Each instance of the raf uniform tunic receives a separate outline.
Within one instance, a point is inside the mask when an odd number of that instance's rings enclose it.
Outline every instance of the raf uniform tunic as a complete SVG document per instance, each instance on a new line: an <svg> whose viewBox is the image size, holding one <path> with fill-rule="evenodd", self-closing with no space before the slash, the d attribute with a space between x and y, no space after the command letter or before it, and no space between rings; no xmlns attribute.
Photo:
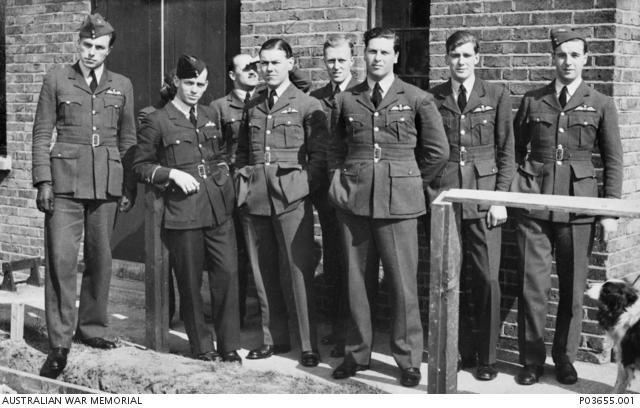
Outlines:
<svg viewBox="0 0 640 408"><path fill-rule="evenodd" d="M328 148L329 166L332 176L328 197L336 208L341 225L348 273L349 300L352 319L347 332L345 358L361 365L369 365L372 347L373 333L370 299L374 299L377 286L380 258L392 288L394 311L391 339L391 351L400 369L419 367L422 360L423 339L417 293L417 271L418 257L417 218L426 212L424 189L435 177L446 163L449 149L441 118L430 95L396 77L377 109L371 101L369 86L366 81L338 95L332 115L332 132Z"/></svg>
<svg viewBox="0 0 640 408"><path fill-rule="evenodd" d="M320 187L311 197L312 202L317 211L322 233L323 259L323 273L330 284L328 296L331 309L332 329L331 337L336 343L336 350L340 355L343 351L344 339L349 314L348 295L346 288L346 268L340 242L340 230L335 208L328 202L328 183ZM335 83L329 82L325 86L311 92L310 95L320 101L329 121L335 100L334 93ZM352 77L345 90L357 85L358 81Z"/></svg>
<svg viewBox="0 0 640 408"><path fill-rule="evenodd" d="M43 182L52 183L55 196L53 213L45 216L47 240L46 255L48 264L45 291L47 325L51 347L69 348L74 329L77 259L83 228L85 236L85 269L78 312L77 335L84 338L103 337L108 322L107 307L111 267L110 241L117 202L123 191L123 176L122 159L129 148L135 144L135 125L133 111L133 91L131 83L126 77L104 69L96 90L92 93L77 64L51 70L45 77L38 102L33 130L33 167L32 174L34 187ZM58 133L53 137L54 127Z"/></svg>
<svg viewBox="0 0 640 408"><path fill-rule="evenodd" d="M604 165L602 197L620 198L622 182L622 150L618 127L617 113L612 99L581 83L563 109L559 103L553 82L543 88L529 92L524 97L514 121L516 159L519 165L512 186L512 191L540 194L598 197L598 188L592 154L598 149ZM517 227L517 238L520 255L519 270L522 276L521 297L519 301L518 324L521 363L531 365L543 365L546 353L544 339L547 301L551 285L550 279L553 247L557 264L556 269L559 281L560 295L552 353L555 363L575 360L580 339L582 315L582 302L588 268L588 259L593 239L593 217L536 210L520 214Z"/></svg>
<svg viewBox="0 0 640 408"><path fill-rule="evenodd" d="M498 191L508 191L514 173L514 144L510 102L508 90L504 86L492 84L476 78L467 103L462 112L455 101L451 80L429 90L434 95L436 105L442 117L450 148L449 162L427 189L430 203L442 192L451 188L459 188ZM470 309L469 301L461 301L461 317L460 352L463 357L472 361L477 352L480 364L494 364L496 359L496 348L500 323L500 300L499 273L501 246L501 227L489 229L486 225L486 216L488 208L476 205L463 204L460 223L462 242L469 255L465 260L471 264L472 272L470 277L474 308ZM469 317L474 315L478 332L477 338L472 332ZM468 280L462 279L463 289Z"/></svg>
<svg viewBox="0 0 640 408"><path fill-rule="evenodd" d="M238 179L238 204L245 217L244 223L248 249L262 311L263 343L267 345L289 345L288 316L297 319L298 336L302 351L317 350L313 289L312 285L316 262L314 254L313 217L309 195L326 177L325 153L321 142L327 138L327 121L319 102L290 83L270 110L267 104L267 90L260 91L248 106L240 135L236 160Z"/></svg>
<svg viewBox="0 0 640 408"><path fill-rule="evenodd" d="M235 229L231 218L235 204L235 196L233 184L226 161L226 140L221 136L216 115L207 107L198 105L196 126L170 101L162 108L151 113L144 118L138 136L138 145L134 160L134 171L141 182L157 185L165 185L164 196L164 216L163 225L166 232L168 249L174 260L174 268L180 293L182 313L193 355L212 351L213 344L211 333L204 320L202 297L200 293L203 261L209 276L214 321L219 351L227 352L239 349L239 323ZM201 185L196 193L187 195L169 179L169 173L174 168L191 174Z"/></svg>

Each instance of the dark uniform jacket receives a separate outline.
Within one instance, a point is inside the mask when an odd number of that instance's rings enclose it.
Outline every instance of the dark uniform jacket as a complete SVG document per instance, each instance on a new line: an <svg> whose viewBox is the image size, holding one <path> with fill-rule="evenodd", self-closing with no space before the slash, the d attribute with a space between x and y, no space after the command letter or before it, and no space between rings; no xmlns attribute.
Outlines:
<svg viewBox="0 0 640 408"><path fill-rule="evenodd" d="M202 105L197 106L197 131L186 116L170 101L164 107L149 114L144 118L138 136L138 144L134 159L134 171L140 181L151 184L167 184L165 191L164 227L168 229L192 229L216 226L221 224L231 217L235 203L235 194L226 159L226 142L222 136L218 124L218 119L212 110ZM199 192L187 195L173 183L168 184L170 169L182 170L194 176L200 184Z"/></svg>
<svg viewBox="0 0 640 408"><path fill-rule="evenodd" d="M330 121L332 111L334 103L334 97L333 93L334 85L330 80L326 85L320 88L314 90L309 94L313 97L321 101L323 109L324 110L328 120ZM352 77L345 91L359 84L359 81L354 77Z"/></svg>
<svg viewBox="0 0 640 408"><path fill-rule="evenodd" d="M333 171L329 192L329 198L337 208L357 215L378 218L410 218L420 216L426 212L424 189L441 170L449 156L449 149L441 118L430 94L395 77L390 88L377 109L372 105L367 81L337 95L332 117L332 133L328 149L329 170Z"/></svg>
<svg viewBox="0 0 640 408"><path fill-rule="evenodd" d="M244 108L244 101L239 98L236 93L232 91L227 95L212 102L210 106L215 112L220 121L219 125L227 143L227 151L230 167L234 168L235 166L238 138L242 121Z"/></svg>
<svg viewBox="0 0 640 408"><path fill-rule="evenodd" d="M248 213L254 215L266 215L279 214L292 210L316 188L326 176L326 155L322 142L327 139L327 120L319 101L302 92L292 84L281 95L270 111L267 105L267 90L261 90L247 107L247 112L241 129L236 160L238 179L238 207L245 205Z"/></svg>
<svg viewBox="0 0 640 408"><path fill-rule="evenodd" d="M135 120L133 110L133 89L129 79L105 68L94 95L92 94L77 63L52 70L45 77L38 102L33 132L33 167L32 176L34 186L42 182L53 182L54 193L68 195L78 199L105 199L122 196L123 174L122 159L129 148L135 144ZM57 132L53 146L51 147L54 126Z"/></svg>
<svg viewBox="0 0 640 408"><path fill-rule="evenodd" d="M563 109L556 98L554 81L543 88L529 92L524 96L514 121L516 161L520 164L512 185L512 191L530 193L594 197L598 196L596 173L592 160L592 153L599 148L604 170L603 179L603 198L621 198L623 157L618 125L617 113L613 100L590 87L583 81ZM536 210L529 213L530 217L557 222L593 222L593 217L577 216L573 214Z"/></svg>
<svg viewBox="0 0 640 408"><path fill-rule="evenodd" d="M514 157L514 143L511 112L511 104L507 88L501 85L492 84L476 78L463 112L461 112L454 98L452 85L450 80L429 90L434 95L436 105L441 115L450 146L449 162L427 189L429 204L443 191L452 188L504 191L509 190L515 168ZM462 218L468 219L484 217L489 206L463 204Z"/></svg>

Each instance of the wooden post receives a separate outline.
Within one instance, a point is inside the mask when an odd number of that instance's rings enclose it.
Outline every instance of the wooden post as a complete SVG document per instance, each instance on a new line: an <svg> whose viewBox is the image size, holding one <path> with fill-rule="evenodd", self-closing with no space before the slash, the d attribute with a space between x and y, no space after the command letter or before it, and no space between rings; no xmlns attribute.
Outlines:
<svg viewBox="0 0 640 408"><path fill-rule="evenodd" d="M168 252L164 244L162 232L162 222L164 206L162 195L156 187L147 185L145 189L145 280L146 332L147 346L157 351L169 351L167 336L169 328L169 293L168 289L169 269Z"/></svg>
<svg viewBox="0 0 640 408"><path fill-rule="evenodd" d="M428 348L428 393L457 393L458 325L459 305L459 274L462 256L454 209L451 203L435 200L431 207L430 262L429 321Z"/></svg>
<svg viewBox="0 0 640 408"><path fill-rule="evenodd" d="M24 303L12 303L11 306L10 339L14 340L22 340L24 336Z"/></svg>

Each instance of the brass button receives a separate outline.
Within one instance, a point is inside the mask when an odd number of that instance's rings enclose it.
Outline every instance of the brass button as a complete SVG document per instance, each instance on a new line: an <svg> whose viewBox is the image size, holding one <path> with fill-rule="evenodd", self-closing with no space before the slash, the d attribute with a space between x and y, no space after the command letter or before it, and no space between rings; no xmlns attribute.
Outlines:
<svg viewBox="0 0 640 408"><path fill-rule="evenodd" d="M565 116L565 114L566 113L562 112L561 111L560 116Z"/></svg>
<svg viewBox="0 0 640 408"><path fill-rule="evenodd" d="M559 128L558 131L560 133L564 133L565 129L564 131L564 128Z"/></svg>
<svg viewBox="0 0 640 408"><path fill-rule="evenodd" d="M94 126L91 128L95 131L98 129L96 128L98 127Z"/></svg>
<svg viewBox="0 0 640 408"><path fill-rule="evenodd" d="M406 118L402 117L401 116L400 121L405 121L405 119Z"/></svg>
<svg viewBox="0 0 640 408"><path fill-rule="evenodd" d="M465 135L466 133L464 129L460 131L460 135Z"/></svg>
<svg viewBox="0 0 640 408"><path fill-rule="evenodd" d="M266 132L264 132L268 135L271 134L271 130L266 130Z"/></svg>
<svg viewBox="0 0 640 408"><path fill-rule="evenodd" d="M201 148L202 148L202 144L199 144L198 147Z"/></svg>
<svg viewBox="0 0 640 408"><path fill-rule="evenodd" d="M269 119L273 118L271 117L273 116L269 114L267 117Z"/></svg>
<svg viewBox="0 0 640 408"><path fill-rule="evenodd" d="M379 116L379 112L374 112L373 116L374 114L374 117L378 117Z"/></svg>
<svg viewBox="0 0 640 408"><path fill-rule="evenodd" d="M92 115L96 115L96 111L94 110L92 110Z"/></svg>
<svg viewBox="0 0 640 408"><path fill-rule="evenodd" d="M375 127L373 128L374 132L378 132L379 130L379 128L377 127Z"/></svg>
<svg viewBox="0 0 640 408"><path fill-rule="evenodd" d="M176 140L176 144L180 144L180 140Z"/></svg>
<svg viewBox="0 0 640 408"><path fill-rule="evenodd" d="M460 119L461 117L461 119L465 119L465 115L461 115Z"/></svg>

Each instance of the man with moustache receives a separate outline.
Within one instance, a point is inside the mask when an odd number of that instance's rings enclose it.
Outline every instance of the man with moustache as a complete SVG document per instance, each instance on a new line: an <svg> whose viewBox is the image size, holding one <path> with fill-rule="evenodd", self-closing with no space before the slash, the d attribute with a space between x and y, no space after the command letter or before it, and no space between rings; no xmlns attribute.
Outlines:
<svg viewBox="0 0 640 408"><path fill-rule="evenodd" d="M40 371L41 376L56 378L65 368L74 330L77 339L88 346L103 349L115 348L115 343L105 338L108 321L107 310L112 261L110 243L116 209L127 211L131 206L127 191L123 191L123 175L122 160L129 148L135 144L135 122L133 110L133 89L129 79L106 69L104 63L115 42L114 28L98 13L86 17L79 31L78 49L79 59L75 64L54 69L45 76L38 102L33 130L33 184L38 190L36 201L38 209L45 213L45 252L47 264L45 278L45 311L50 350L46 360ZM84 231L84 269L76 322L76 278L79 246ZM53 128L58 132L53 139Z"/></svg>
<svg viewBox="0 0 640 408"><path fill-rule="evenodd" d="M212 102L210 106L215 112L220 122L219 126L224 138L227 142L227 153L232 176L235 172L235 163L239 132L245 107L254 94L259 82L257 60L247 54L237 54L232 58L232 62L228 68L228 75L233 84L233 90L227 95ZM246 309L246 301L247 279L250 273L250 265L248 259L241 221L239 213L234 211L234 221L236 230L239 288L240 322L242 327Z"/></svg>
<svg viewBox="0 0 640 408"><path fill-rule="evenodd" d="M344 342L347 321L349 317L349 310L346 286L346 271L340 243L340 233L334 207L330 205L327 195L327 184L317 190L311 197L312 202L318 213L322 234L323 260L323 271L330 285L328 296L330 308L331 333L320 340L324 344L334 344L334 348L330 351L332 357L344 357ZM333 35L328 38L323 47L324 62L330 80L325 86L311 92L310 95L321 101L324 110L329 121L336 95L358 84L351 71L354 61L354 45L352 40L343 35Z"/></svg>
<svg viewBox="0 0 640 408"><path fill-rule="evenodd" d="M552 59L555 70L555 79L545 87L526 93L514 120L516 160L520 166L512 184L512 191L540 194L598 197L598 183L591 157L598 148L604 169L602 196L608 198L620 198L622 183L622 151L616 107L613 100L588 86L582 79L582 71L587 61L587 42L578 32L563 28L551 31ZM535 384L543 374L546 354L545 341L545 328L548 300L551 287L552 260L555 254L559 291L559 298L552 352L557 380L564 384L573 384L579 379L573 365L581 339L582 307L588 269L588 261L594 239L594 224L597 219L602 231L602 240L606 241L617 231L617 220L609 217L593 217L570 213L558 213L541 210L519 211L516 233L519 256L518 270L521 277L518 305L518 329L520 360L523 366L516 377L516 382L523 385Z"/></svg>
<svg viewBox="0 0 640 408"><path fill-rule="evenodd" d="M239 137L236 161L238 184L238 205L243 215L247 247L257 288L260 298L262 315L263 345L249 352L247 359L260 359L290 351L289 319L293 322L301 348L300 363L307 367L317 366L320 358L317 348L314 299L312 286L315 267L312 206L308 196L323 182L326 175L325 152L321 142L327 138L326 118L319 101L305 94L290 82L289 73L293 67L293 55L290 45L284 40L276 38L265 41L260 50L260 68L267 87L249 102Z"/></svg>
<svg viewBox="0 0 640 408"><path fill-rule="evenodd" d="M183 55L178 60L174 82L176 94L172 101L143 118L132 168L139 180L144 183L165 185L163 227L169 253L172 260L180 295L182 316L193 356L200 360L242 363L236 351L240 345L235 228L232 217L235 206L235 193L227 162L227 141L222 136L215 113L198 102L207 88L207 67L203 61L193 56ZM204 319L201 289L203 264L208 274L217 350L213 346L212 335Z"/></svg>
<svg viewBox="0 0 640 408"><path fill-rule="evenodd" d="M514 144L509 93L506 87L486 82L475 76L475 67L479 60L479 42L473 34L467 31L456 31L446 41L446 62L449 66L451 79L429 90L434 95L436 105L442 117L450 148L449 161L427 190L430 203L442 192L451 188L459 188L498 191L508 191L513 177L514 167ZM461 365L477 366L475 374L477 379L487 381L496 378L496 348L500 324L500 297L499 274L501 247L501 226L507 219L507 209L503 206L484 206L463 204L459 223L461 241L466 262L471 266L470 287L474 308L470 307L469 302L461 302L460 351L462 356ZM468 321L472 315L475 319L476 329L474 334ZM467 283L465 276L467 269L463 266L461 284Z"/></svg>
<svg viewBox="0 0 640 408"><path fill-rule="evenodd" d="M362 83L337 95L332 115L332 130L328 150L330 178L329 198L336 207L343 237L342 241L348 273L348 287L351 316L347 333L344 360L333 372L333 378L344 379L369 368L372 350L375 297L377 291L380 260L391 290L392 308L391 352L401 371L401 384L410 388L420 384L423 347L423 336L417 292L418 252L417 218L426 213L424 189L441 170L449 156L448 143L441 119L431 95L395 77L393 68L399 57L399 39L394 31L384 28L373 28L364 34L367 79Z"/></svg>

